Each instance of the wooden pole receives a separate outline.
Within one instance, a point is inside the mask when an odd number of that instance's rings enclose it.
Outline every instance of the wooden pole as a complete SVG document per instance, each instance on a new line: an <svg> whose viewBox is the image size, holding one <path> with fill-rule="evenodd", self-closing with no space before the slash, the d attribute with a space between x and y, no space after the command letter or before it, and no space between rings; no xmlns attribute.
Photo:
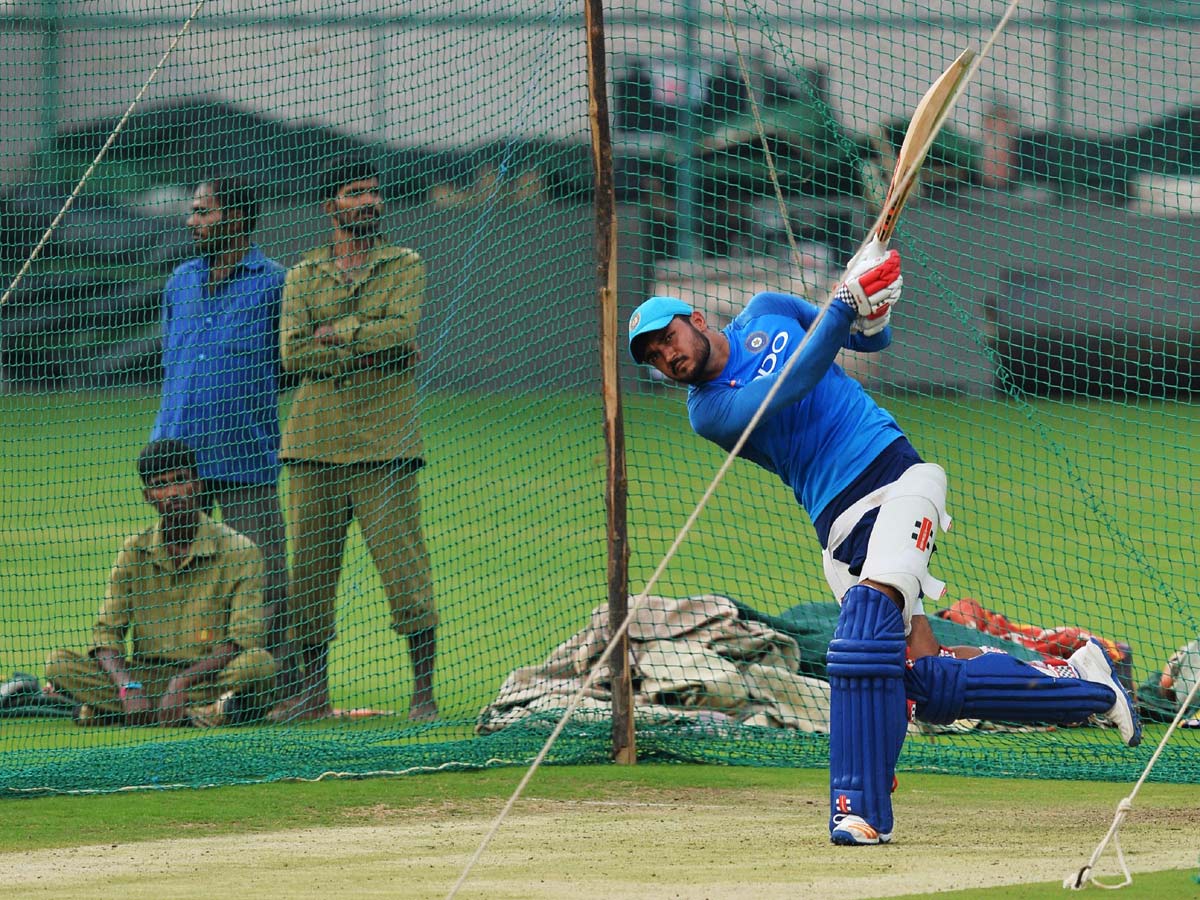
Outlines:
<svg viewBox="0 0 1200 900"><path fill-rule="evenodd" d="M628 539L626 517L627 484L617 350L619 344L617 290L617 224L615 210L602 0L585 0L590 124L594 173L597 275L600 322L600 353L607 466L606 484L608 621L614 630L624 621L628 608ZM612 758L619 764L635 764L636 750L628 638L624 632L609 661L612 678Z"/></svg>

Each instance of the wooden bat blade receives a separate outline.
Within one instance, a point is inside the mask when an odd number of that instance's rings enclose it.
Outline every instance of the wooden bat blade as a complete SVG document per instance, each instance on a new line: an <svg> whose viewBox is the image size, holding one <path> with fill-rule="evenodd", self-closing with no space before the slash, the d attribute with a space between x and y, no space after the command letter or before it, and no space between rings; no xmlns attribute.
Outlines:
<svg viewBox="0 0 1200 900"><path fill-rule="evenodd" d="M919 172L932 141L943 123L949 108L957 98L960 86L970 71L975 52L966 48L947 68L929 88L916 107L897 156L895 166L879 219L871 237L882 246L886 246L892 235L900 213L918 181Z"/></svg>
<svg viewBox="0 0 1200 900"><path fill-rule="evenodd" d="M848 271L861 260L879 256L884 253L905 203L916 184L921 166L929 149L957 100L1016 12L1020 0L1010 0L1005 12L978 54L969 49L963 51L927 90L915 110L901 146L879 217L868 232L868 237L847 266Z"/></svg>

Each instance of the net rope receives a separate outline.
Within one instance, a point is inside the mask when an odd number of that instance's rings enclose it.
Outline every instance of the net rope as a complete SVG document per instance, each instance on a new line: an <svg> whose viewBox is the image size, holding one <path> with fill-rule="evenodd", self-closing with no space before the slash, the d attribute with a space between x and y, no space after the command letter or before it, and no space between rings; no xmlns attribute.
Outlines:
<svg viewBox="0 0 1200 900"><path fill-rule="evenodd" d="M621 645L634 618L686 539L729 470L770 407L772 401L782 388L834 297L832 291L822 305L813 323L781 370L780 376L767 393L732 448L728 452L700 498L642 590L630 601L625 615L578 689L569 699L565 709L551 733L467 863L446 899L453 900L487 846L495 836L561 733L581 700L592 688L600 672L606 670L615 648ZM1017 8L1018 0L1012 1L953 95L939 114L913 164L898 175L901 186L917 177L922 162L953 107ZM781 204L782 196L757 106L752 100L757 136L767 157L771 180ZM752 96L749 78L728 7L724 4L725 20L738 51L739 72ZM788 226L789 243L798 257L795 240ZM873 234L882 220L882 214L869 234Z"/></svg>
<svg viewBox="0 0 1200 900"><path fill-rule="evenodd" d="M1119 831L1132 810L1135 798L1150 775L1164 748L1183 720L1185 712L1200 695L1200 681L1192 687L1181 705L1180 709L1166 730L1130 793L1119 801L1113 820L1106 834L1096 846L1087 862L1075 873L1064 878L1063 886L1072 890L1080 890L1090 884L1103 889L1119 889L1132 884L1133 878L1120 843ZM1119 883L1101 881L1095 871L1097 864L1111 842L1122 878Z"/></svg>
<svg viewBox="0 0 1200 900"><path fill-rule="evenodd" d="M95 171L119 136L154 81L201 12L207 0L198 0L145 80L104 142L102 147L88 166L63 205L28 256L0 299L0 310L4 307L23 278L37 259Z"/></svg>
<svg viewBox="0 0 1200 900"><path fill-rule="evenodd" d="M0 10L8 93L0 123L9 163L0 193L0 401L5 509L0 575L12 587L0 607L0 793L26 797L478 768L608 762L611 694L595 636L606 592L604 473L594 348L595 218L580 17L562 0L393 8L368 0L349 13L329 5L112 2L104 11L58 3ZM956 527L939 546L938 575L953 587L936 622L942 643L996 643L1016 654L1062 656L1084 634L1100 636L1148 720L1145 746L1126 751L1099 727L1010 732L1003 723L956 722L951 733L913 728L899 761L902 770L1133 782L1190 692L1182 675L1173 695L1159 684L1163 663L1197 634L1184 585L1195 564L1195 409L1194 96L1188 11L1149 3L1065 9L1055 21L1017 12L934 144L896 237L904 258L905 296L886 355L841 360L926 454L950 471ZM345 533L332 601L293 593L289 610L327 609L329 715L316 720L210 728L79 727L71 693L46 694L48 658L84 667L122 542L155 526L134 463L184 375L164 356L167 300L205 255L188 220L197 183L215 171L245 175L261 202L253 239L290 310L307 294L284 284L331 241L319 176L348 150L370 158L382 174L381 227L391 247L411 249L424 263L411 427L424 440L415 476L403 463L371 490L395 495L415 479L426 540L438 613L435 721L408 720L415 680L404 610L356 515ZM875 219L896 144L917 97L961 47L984 45L1008 3L922 16L916 6L810 12L731 2L609 13L620 317L653 293L680 295L718 326L760 290L799 292L819 306ZM628 459L630 584L643 585L632 629L639 759L763 766L824 766L824 647L836 617L802 513L779 482L748 463L723 469L718 490L705 491L721 460L690 428L680 390L636 367L617 347ZM736 628L769 628L773 648L750 660L718 643L646 640L645 618L710 597L737 611ZM285 373L240 413L273 410L285 430L305 391L330 389L341 375ZM1183 720L1156 758L1151 779L1196 782L1196 732ZM302 486L289 463L273 483L288 543L283 578L295 583ZM235 361L246 337L196 319L196 352ZM347 434L369 434L399 406L341 404ZM195 385L229 408L265 365ZM239 456L242 436L229 424L193 433L218 455ZM1009 182L997 187L984 176L997 148L1008 150ZM699 496L705 509L677 544L679 523ZM1014 116L1003 129L991 110L1007 97ZM578 703L548 748L569 697ZM136 612L158 609L147 590Z"/></svg>

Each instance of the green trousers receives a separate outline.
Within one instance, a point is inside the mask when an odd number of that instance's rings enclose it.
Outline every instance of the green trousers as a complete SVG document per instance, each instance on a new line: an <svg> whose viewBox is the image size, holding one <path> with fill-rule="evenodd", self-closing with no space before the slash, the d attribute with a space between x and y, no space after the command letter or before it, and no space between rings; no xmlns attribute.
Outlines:
<svg viewBox="0 0 1200 900"><path fill-rule="evenodd" d="M264 712L271 703L274 680L275 662L266 650L255 649L241 652L229 664L189 690L189 706L200 706L215 702L222 695L232 692L252 707L261 706ZM67 694L78 702L108 713L122 713L122 707L117 688L109 676L92 657L79 654L70 650L60 649L51 652L47 658L45 676L59 692ZM127 662L132 679L142 682L144 695L153 706L165 694L169 680L188 666L188 662L170 663L160 660L134 657Z"/></svg>
<svg viewBox="0 0 1200 900"><path fill-rule="evenodd" d="M346 539L351 522L357 519L365 543L378 572L390 611L392 629L404 637L435 628L438 622L429 559L420 523L420 510L417 474L402 461L391 463L337 464L289 461L288 519L293 545L293 562L288 604L294 642L307 647L329 643L336 634L335 604Z"/></svg>

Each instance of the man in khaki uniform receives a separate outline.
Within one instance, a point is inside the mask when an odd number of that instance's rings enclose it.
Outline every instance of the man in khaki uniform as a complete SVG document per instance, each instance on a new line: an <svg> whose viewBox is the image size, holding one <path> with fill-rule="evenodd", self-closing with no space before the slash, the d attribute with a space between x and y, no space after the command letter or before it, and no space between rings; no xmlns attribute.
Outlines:
<svg viewBox="0 0 1200 900"><path fill-rule="evenodd" d="M302 648L305 673L296 694L272 709L272 720L316 719L331 714L327 669L328 647L335 636L335 602L346 535L355 517L382 582L391 613L391 627L407 640L415 680L408 718L417 721L432 721L438 714L433 691L436 615L429 559L421 529L417 473L424 463L417 416L414 365L418 358L417 329L426 276L418 253L383 241L379 175L368 161L352 156L336 159L322 182L323 208L333 225L330 243L305 255L288 273L283 294L281 324L281 357L284 370L302 376L283 431L281 457L289 471L289 523L294 553L289 602L295 644Z"/></svg>
<svg viewBox="0 0 1200 900"><path fill-rule="evenodd" d="M93 644L85 657L70 650L55 650L48 656L45 673L52 690L79 701L78 723L176 726L240 724L262 719L270 704L275 667L272 657L263 647L262 554L250 539L200 512L202 489L194 452L179 440L151 441L137 459L144 497L160 515L156 525L126 539L114 565L105 599L93 629Z"/></svg>

